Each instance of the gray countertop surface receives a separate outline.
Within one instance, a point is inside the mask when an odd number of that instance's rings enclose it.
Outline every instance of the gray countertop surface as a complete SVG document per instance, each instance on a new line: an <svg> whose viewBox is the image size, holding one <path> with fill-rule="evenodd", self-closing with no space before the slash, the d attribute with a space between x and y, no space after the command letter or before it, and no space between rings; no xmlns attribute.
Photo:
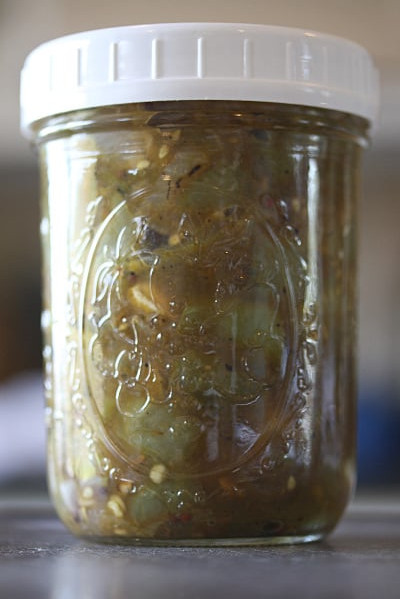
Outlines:
<svg viewBox="0 0 400 599"><path fill-rule="evenodd" d="M97 545L84 542L70 535L58 520L46 498L9 497L0 499L0 599L104 599L164 599L261 598L376 599L400 599L400 495L357 498L336 530L325 542L298 546L214 548L157 548Z"/></svg>

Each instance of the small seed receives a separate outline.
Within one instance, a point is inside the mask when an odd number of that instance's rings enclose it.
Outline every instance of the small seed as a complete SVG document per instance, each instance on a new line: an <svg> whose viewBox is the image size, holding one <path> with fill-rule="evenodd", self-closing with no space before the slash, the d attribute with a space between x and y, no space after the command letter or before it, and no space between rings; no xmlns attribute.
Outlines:
<svg viewBox="0 0 400 599"><path fill-rule="evenodd" d="M128 301L132 304L134 308L138 309L138 308L146 313L157 312L157 308L150 298L138 287L130 287L127 291L126 298L127 296Z"/></svg>
<svg viewBox="0 0 400 599"><path fill-rule="evenodd" d="M126 510L126 507L122 499L117 495L112 495L109 500L107 504L107 508L112 512L114 516L118 518L122 518Z"/></svg>
<svg viewBox="0 0 400 599"><path fill-rule="evenodd" d="M121 481L118 485L118 489L122 495L127 495L132 491L133 487L133 483L129 481Z"/></svg>
<svg viewBox="0 0 400 599"><path fill-rule="evenodd" d="M180 237L178 234L174 234L170 236L168 242L170 246L175 246L179 244L180 242Z"/></svg>
<svg viewBox="0 0 400 599"><path fill-rule="evenodd" d="M138 171L146 169L150 166L150 163L147 159L139 161L137 165L136 164L136 168Z"/></svg>
<svg viewBox="0 0 400 599"><path fill-rule="evenodd" d="M82 489L80 501L80 505L83 507L89 507L93 506L94 500L94 492L92 487L88 486Z"/></svg>
<svg viewBox="0 0 400 599"><path fill-rule="evenodd" d="M296 485L296 480L292 475L290 476L289 477L287 483L287 488L289 491L293 491L295 489Z"/></svg>
<svg viewBox="0 0 400 599"><path fill-rule="evenodd" d="M128 329L130 325L130 324L127 318L125 317L123 317L120 322L119 327L118 325L118 330L122 332Z"/></svg>
<svg viewBox="0 0 400 599"><path fill-rule="evenodd" d="M85 499L89 499L93 498L93 488L89 486L85 487L84 487L82 491L82 497Z"/></svg>
<svg viewBox="0 0 400 599"><path fill-rule="evenodd" d="M298 198L294 198L292 202L292 206L294 211L297 212L299 212L301 208L301 203L299 199Z"/></svg>
<svg viewBox="0 0 400 599"><path fill-rule="evenodd" d="M152 467L152 468L149 474L150 479L156 484L161 484L165 479L167 475L167 468L162 464L157 464Z"/></svg>
<svg viewBox="0 0 400 599"><path fill-rule="evenodd" d="M159 158L162 159L166 157L169 152L169 146L165 144L163 145L162 145L159 151Z"/></svg>

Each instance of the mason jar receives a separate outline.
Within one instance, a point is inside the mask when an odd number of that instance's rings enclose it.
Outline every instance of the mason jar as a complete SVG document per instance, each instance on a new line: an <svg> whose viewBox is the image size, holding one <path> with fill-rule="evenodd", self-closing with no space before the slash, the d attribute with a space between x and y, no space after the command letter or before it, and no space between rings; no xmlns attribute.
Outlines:
<svg viewBox="0 0 400 599"><path fill-rule="evenodd" d="M43 326L49 486L56 509L66 526L77 535L100 541L139 544L212 545L293 543L320 540L336 526L354 489L356 408L356 308L357 302L356 213L360 182L360 161L377 108L376 72L366 51L352 42L312 32L271 26L197 23L131 26L75 34L42 45L27 58L22 75L22 129L38 148L41 175L44 300Z"/></svg>

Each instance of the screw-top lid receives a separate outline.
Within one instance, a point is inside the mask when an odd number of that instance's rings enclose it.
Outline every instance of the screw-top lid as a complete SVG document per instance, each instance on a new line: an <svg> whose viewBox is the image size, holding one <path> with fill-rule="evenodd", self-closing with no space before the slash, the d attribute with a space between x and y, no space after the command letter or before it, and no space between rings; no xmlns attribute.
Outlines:
<svg viewBox="0 0 400 599"><path fill-rule="evenodd" d="M170 100L235 100L273 102L311 106L342 111L364 117L373 123L376 118L379 92L377 72L367 51L355 43L336 37L305 30L261 25L205 23L176 23L168 24L130 26L98 30L70 35L46 43L38 47L27 58L21 74L21 128L28 135L30 126L41 118L81 109L126 103Z"/></svg>

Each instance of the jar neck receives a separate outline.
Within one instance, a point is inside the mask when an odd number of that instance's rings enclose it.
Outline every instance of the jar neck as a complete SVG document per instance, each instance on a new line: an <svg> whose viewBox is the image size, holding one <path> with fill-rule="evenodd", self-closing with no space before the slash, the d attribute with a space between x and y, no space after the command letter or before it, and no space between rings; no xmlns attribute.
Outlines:
<svg viewBox="0 0 400 599"><path fill-rule="evenodd" d="M77 133L102 130L115 130L128 125L135 127L146 126L162 128L179 127L236 127L240 126L267 129L271 131L289 131L296 133L338 137L353 141L364 148L368 143L369 124L367 120L358 116L329 109L325 109L296 105L241 101L203 100L192 100L188 101L171 101L116 105L72 112L43 119L32 126L32 135L37 145L55 137L67 136Z"/></svg>

